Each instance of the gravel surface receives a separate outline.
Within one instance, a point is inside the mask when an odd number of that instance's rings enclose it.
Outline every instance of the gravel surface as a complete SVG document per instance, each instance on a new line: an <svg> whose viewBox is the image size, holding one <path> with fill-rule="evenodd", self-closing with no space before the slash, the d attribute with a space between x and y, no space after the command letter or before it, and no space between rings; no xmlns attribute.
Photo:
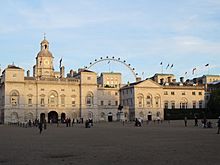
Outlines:
<svg viewBox="0 0 220 165"><path fill-rule="evenodd" d="M161 165L165 164L170 165L220 165L220 134L216 134L217 130L215 123L218 120L213 120L214 128L193 127L193 121L188 121L188 127L184 127L184 121L173 121L169 124L167 121L159 124L153 122L149 124L144 123L142 127L134 127L134 123L127 123L123 126L121 122L107 123L95 123L92 128L86 128L81 124L74 125L73 127L65 127L65 125L47 125L47 129L40 134L38 128L25 128L14 126L4 125L0 125L0 165L73 165L77 164L86 165L145 165Z"/></svg>

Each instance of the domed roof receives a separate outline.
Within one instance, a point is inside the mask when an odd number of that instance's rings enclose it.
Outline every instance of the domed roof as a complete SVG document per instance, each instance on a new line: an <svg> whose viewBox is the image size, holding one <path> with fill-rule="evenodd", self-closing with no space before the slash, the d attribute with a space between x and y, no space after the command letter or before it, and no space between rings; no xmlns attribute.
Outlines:
<svg viewBox="0 0 220 165"><path fill-rule="evenodd" d="M41 44L41 50L37 55L37 57L52 57L53 59L53 56L51 52L49 50L49 43L45 38L44 36L44 40L42 40L40 44Z"/></svg>
<svg viewBox="0 0 220 165"><path fill-rule="evenodd" d="M37 57L52 57L53 59L53 56L51 52L47 49L42 49L37 55Z"/></svg>
<svg viewBox="0 0 220 165"><path fill-rule="evenodd" d="M49 42L44 38L45 39L41 41L41 44L45 43L49 44Z"/></svg>

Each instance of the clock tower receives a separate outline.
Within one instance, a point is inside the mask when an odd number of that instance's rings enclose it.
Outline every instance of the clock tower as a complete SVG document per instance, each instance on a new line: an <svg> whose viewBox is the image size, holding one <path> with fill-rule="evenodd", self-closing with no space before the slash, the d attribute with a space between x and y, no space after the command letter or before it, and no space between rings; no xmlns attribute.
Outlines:
<svg viewBox="0 0 220 165"><path fill-rule="evenodd" d="M37 54L36 61L36 65L34 67L34 77L47 77L45 78L51 77L55 77L54 74L53 60L54 58L52 54L49 50L49 43L44 36L44 40L40 43L41 47L41 49L39 53Z"/></svg>

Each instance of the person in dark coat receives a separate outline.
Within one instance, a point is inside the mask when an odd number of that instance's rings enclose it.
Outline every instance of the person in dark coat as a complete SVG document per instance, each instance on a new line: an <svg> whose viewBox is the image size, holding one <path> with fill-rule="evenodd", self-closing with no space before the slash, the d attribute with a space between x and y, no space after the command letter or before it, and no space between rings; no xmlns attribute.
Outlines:
<svg viewBox="0 0 220 165"><path fill-rule="evenodd" d="M185 115L184 119L185 127L187 127L187 117Z"/></svg>
<svg viewBox="0 0 220 165"><path fill-rule="evenodd" d="M193 126L198 126L198 119L196 115L195 117L195 125Z"/></svg>
<svg viewBox="0 0 220 165"><path fill-rule="evenodd" d="M220 132L220 115L217 122L218 131L217 129L217 134L219 134Z"/></svg>
<svg viewBox="0 0 220 165"><path fill-rule="evenodd" d="M40 122L38 128L39 126L40 135L42 132L43 125L42 122Z"/></svg>

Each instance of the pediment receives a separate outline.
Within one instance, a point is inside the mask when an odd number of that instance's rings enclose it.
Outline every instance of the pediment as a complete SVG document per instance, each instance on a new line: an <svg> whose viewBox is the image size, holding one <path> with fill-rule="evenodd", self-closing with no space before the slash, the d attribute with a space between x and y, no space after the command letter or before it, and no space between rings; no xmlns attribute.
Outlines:
<svg viewBox="0 0 220 165"><path fill-rule="evenodd" d="M138 87L143 87L156 88L161 88L163 87L159 84L150 79L146 79L148 80L145 80L135 86Z"/></svg>

